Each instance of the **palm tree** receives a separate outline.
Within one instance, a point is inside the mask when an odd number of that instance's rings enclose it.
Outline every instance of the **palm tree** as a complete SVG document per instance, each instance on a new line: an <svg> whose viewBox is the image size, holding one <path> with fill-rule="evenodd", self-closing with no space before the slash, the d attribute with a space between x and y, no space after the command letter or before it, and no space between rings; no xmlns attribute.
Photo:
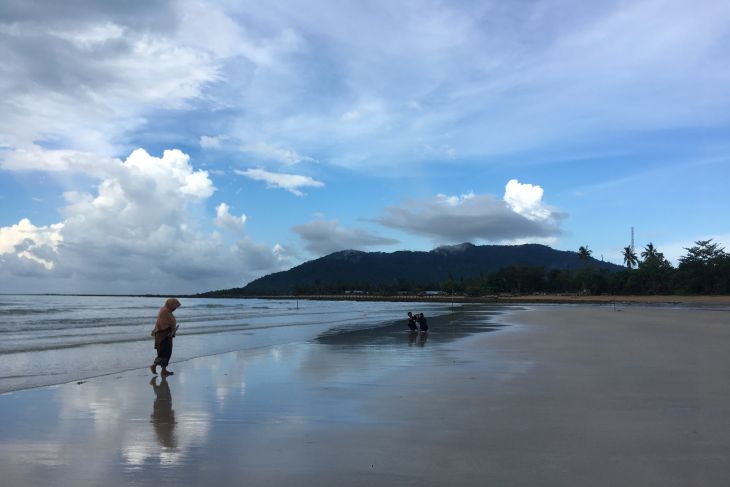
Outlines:
<svg viewBox="0 0 730 487"><path fill-rule="evenodd" d="M641 252L641 256L644 260L648 260L658 256L658 252L657 249L652 245L654 244L650 242L645 248L645 250Z"/></svg>
<svg viewBox="0 0 730 487"><path fill-rule="evenodd" d="M581 294L590 294L590 290L588 288L588 277L586 274L587 268L586 270L585 265L588 261L591 256L592 252L587 246L580 246L578 252L578 257L583 263L584 267L582 273L581 271L582 277L581 276L582 284L582 289Z"/></svg>
<svg viewBox="0 0 730 487"><path fill-rule="evenodd" d="M626 246L623 250L623 258L624 262L629 269L632 269L633 266L638 264L638 259L636 254L630 246Z"/></svg>
<svg viewBox="0 0 730 487"><path fill-rule="evenodd" d="M592 253L593 252L587 248L589 247L585 246L580 246L578 252L578 257L581 261L586 262L587 262L590 257Z"/></svg>
<svg viewBox="0 0 730 487"><path fill-rule="evenodd" d="M668 278L667 275L671 268L671 264L665 259L663 253L659 252L657 248L650 242L645 248L641 255L644 259L641 265L645 270L644 275L648 280L650 284L649 290L652 294L657 292L659 281L665 281L664 285L667 286L666 282Z"/></svg>

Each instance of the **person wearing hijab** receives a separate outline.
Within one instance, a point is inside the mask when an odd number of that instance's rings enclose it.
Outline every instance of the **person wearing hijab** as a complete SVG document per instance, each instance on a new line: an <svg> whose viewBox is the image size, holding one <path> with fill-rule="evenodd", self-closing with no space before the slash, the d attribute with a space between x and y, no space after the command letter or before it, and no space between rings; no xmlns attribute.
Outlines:
<svg viewBox="0 0 730 487"><path fill-rule="evenodd" d="M176 298L171 298L166 301L164 306L160 308L155 326L152 332L155 340L155 349L157 349L157 356L150 368L151 372L156 375L158 365L162 367L161 374L163 376L173 375L173 371L168 371L167 368L172 352L173 339L176 331L176 319L172 312L182 305Z"/></svg>

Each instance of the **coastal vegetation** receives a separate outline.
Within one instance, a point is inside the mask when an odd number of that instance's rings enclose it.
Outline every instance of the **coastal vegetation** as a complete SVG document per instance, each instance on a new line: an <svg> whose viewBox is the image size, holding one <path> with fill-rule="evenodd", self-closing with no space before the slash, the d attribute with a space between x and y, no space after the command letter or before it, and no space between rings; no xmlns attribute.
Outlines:
<svg viewBox="0 0 730 487"><path fill-rule="evenodd" d="M725 294L730 293L730 256L719 244L710 240L698 241L681 256L675 268L650 241L642 250L639 258L631 247L624 247L622 254L625 268L591 258L592 251L583 245L578 252L558 251L542 245L501 246L476 246L469 244L439 248L429 252L372 253L349 251L339 252L308 262L290 270L263 277L243 287L200 294L209 297L227 297L277 295L336 295L341 294L410 295L438 291L448 294L479 296L499 294L569 293L582 295Z"/></svg>

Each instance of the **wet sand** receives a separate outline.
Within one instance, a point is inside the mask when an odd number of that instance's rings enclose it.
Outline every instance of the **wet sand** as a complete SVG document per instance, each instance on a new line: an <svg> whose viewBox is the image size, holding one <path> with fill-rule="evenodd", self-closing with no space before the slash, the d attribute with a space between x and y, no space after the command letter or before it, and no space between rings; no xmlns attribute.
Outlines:
<svg viewBox="0 0 730 487"><path fill-rule="evenodd" d="M86 381L0 395L0 468L3 485L480 485L725 485L730 477L730 380L730 312L629 306L618 311L606 306L539 306L498 316L480 307L430 322L432 330L427 339L390 326L380 331L324 337L318 340L200 358L174 365L175 375L163 381L141 370ZM497 330L488 324L511 324Z"/></svg>

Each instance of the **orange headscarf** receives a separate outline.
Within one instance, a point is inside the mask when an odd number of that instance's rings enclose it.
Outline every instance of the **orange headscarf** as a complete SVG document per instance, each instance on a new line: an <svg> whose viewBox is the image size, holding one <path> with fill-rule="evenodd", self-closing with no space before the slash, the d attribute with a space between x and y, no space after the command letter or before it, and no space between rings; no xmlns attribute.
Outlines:
<svg viewBox="0 0 730 487"><path fill-rule="evenodd" d="M168 298L164 306L160 308L154 330L154 332L165 330L176 327L176 319L172 313L176 309L182 305L176 298Z"/></svg>

